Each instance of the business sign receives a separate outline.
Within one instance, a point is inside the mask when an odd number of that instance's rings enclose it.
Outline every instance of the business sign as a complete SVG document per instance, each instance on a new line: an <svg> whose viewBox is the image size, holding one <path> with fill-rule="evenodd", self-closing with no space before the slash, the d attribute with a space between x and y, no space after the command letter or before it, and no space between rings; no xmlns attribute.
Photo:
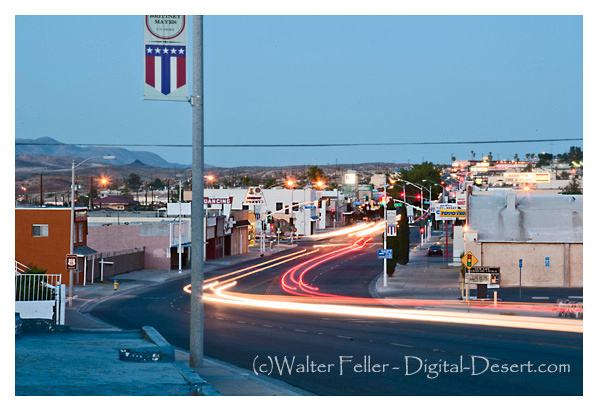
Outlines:
<svg viewBox="0 0 599 411"><path fill-rule="evenodd" d="M456 204L458 208L466 209L467 207L467 194L463 193L464 194L457 194L456 197Z"/></svg>
<svg viewBox="0 0 599 411"><path fill-rule="evenodd" d="M243 205L265 205L266 203L265 199L264 198L262 189L259 187L249 187L248 191L245 198Z"/></svg>
<svg viewBox="0 0 599 411"><path fill-rule="evenodd" d="M436 203L434 207L435 218L437 221L444 220L454 220L455 217L441 217L440 214L441 209L448 210L458 209L458 207L456 203Z"/></svg>
<svg viewBox="0 0 599 411"><path fill-rule="evenodd" d="M392 259L392 249L378 249L378 251L377 255L379 259Z"/></svg>
<svg viewBox="0 0 599 411"><path fill-rule="evenodd" d="M503 175L505 183L547 183L551 181L550 177L550 173L504 173Z"/></svg>
<svg viewBox="0 0 599 411"><path fill-rule="evenodd" d="M178 216L179 214L184 215L191 215L191 203L167 203L167 215L170 216Z"/></svg>
<svg viewBox="0 0 599 411"><path fill-rule="evenodd" d="M144 20L144 59L145 74L143 98L151 100L188 101L188 90L186 78L186 59L188 47L187 24L185 15L145 15Z"/></svg>
<svg viewBox="0 0 599 411"><path fill-rule="evenodd" d="M480 267L472 267L470 270L471 273L480 273L495 274L499 274L500 272L500 268L498 267L478 266Z"/></svg>
<svg viewBox="0 0 599 411"><path fill-rule="evenodd" d="M491 274L481 273L466 273L467 279L467 283L472 284L490 284L491 282Z"/></svg>
<svg viewBox="0 0 599 411"><path fill-rule="evenodd" d="M439 218L440 220L457 218L460 219L466 219L467 215L467 211L466 210L458 209L440 209L439 212Z"/></svg>
<svg viewBox="0 0 599 411"><path fill-rule="evenodd" d="M170 232L170 247L179 246L179 222L173 222L169 224ZM180 228L181 226L181 244L184 244L190 242L189 225L189 221L181 221Z"/></svg>
<svg viewBox="0 0 599 411"><path fill-rule="evenodd" d="M209 198L205 197L204 200L204 204L207 205L231 205L233 200L233 197L215 198Z"/></svg>

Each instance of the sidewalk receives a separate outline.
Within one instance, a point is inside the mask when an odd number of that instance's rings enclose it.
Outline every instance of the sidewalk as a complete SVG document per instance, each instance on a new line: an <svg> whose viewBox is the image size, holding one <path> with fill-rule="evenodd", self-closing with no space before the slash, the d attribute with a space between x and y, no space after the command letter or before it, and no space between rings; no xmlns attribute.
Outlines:
<svg viewBox="0 0 599 411"><path fill-rule="evenodd" d="M91 316L88 312L94 305L105 299L118 295L126 294L134 290L190 276L192 270L188 268L179 273L177 269L171 270L142 270L113 276L101 283L88 284L84 287L80 285L74 286L73 291L74 296L73 307L69 309L67 301L66 324L76 331L99 332L122 332L121 330ZM257 376L252 372L218 360L205 357L204 366L192 369L222 395L230 396L241 395L268 396L311 395L313 394L271 378L265 377L261 375ZM242 262L260 258L259 246L252 246L247 254L226 257L216 260L209 260L204 263L206 273ZM189 354L183 350L175 349L175 360L189 365ZM280 248L271 250L267 246L266 256L297 247L297 245L281 244ZM114 291L113 279L118 281L118 290Z"/></svg>
<svg viewBox="0 0 599 411"><path fill-rule="evenodd" d="M383 287L383 277L382 273L375 281L374 292L376 298L392 298L451 300L457 300L461 295L459 283L459 273L460 267L441 265L444 260L440 257L428 257L428 247L437 242L444 247L445 242L445 233L435 230L429 241L425 241L423 246L410 249L409 264L404 266L398 265L393 276L387 278L387 287ZM450 259L453 252L452 239L448 238Z"/></svg>

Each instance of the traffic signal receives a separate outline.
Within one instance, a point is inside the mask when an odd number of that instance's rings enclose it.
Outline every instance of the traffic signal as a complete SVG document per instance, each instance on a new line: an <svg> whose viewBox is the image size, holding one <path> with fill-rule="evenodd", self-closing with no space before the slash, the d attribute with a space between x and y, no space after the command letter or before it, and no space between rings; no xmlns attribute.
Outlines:
<svg viewBox="0 0 599 411"><path fill-rule="evenodd" d="M416 196L416 199L420 199L421 197L420 193L419 195L418 193Z"/></svg>
<svg viewBox="0 0 599 411"><path fill-rule="evenodd" d="M290 217L289 220L290 225L293 226L294 222L294 217Z"/></svg>
<svg viewBox="0 0 599 411"><path fill-rule="evenodd" d="M467 254L467 259L466 268L469 269L472 267L472 254Z"/></svg>
<svg viewBox="0 0 599 411"><path fill-rule="evenodd" d="M420 229L420 233L423 234L424 234L425 229L422 227Z"/></svg>
<svg viewBox="0 0 599 411"><path fill-rule="evenodd" d="M404 198L404 193L403 192L399 192L401 193L399 194L402 199Z"/></svg>
<svg viewBox="0 0 599 411"><path fill-rule="evenodd" d="M271 224L270 227L271 232L274 231L275 231L275 225L273 224Z"/></svg>
<svg viewBox="0 0 599 411"><path fill-rule="evenodd" d="M385 196L381 196L379 201L380 205L385 206L386 206L388 202L388 198Z"/></svg>

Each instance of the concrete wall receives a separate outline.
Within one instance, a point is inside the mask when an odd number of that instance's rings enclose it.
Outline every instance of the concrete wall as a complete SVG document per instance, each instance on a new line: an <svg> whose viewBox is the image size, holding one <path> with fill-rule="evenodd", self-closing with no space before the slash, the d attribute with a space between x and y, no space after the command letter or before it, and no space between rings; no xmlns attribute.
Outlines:
<svg viewBox="0 0 599 411"><path fill-rule="evenodd" d="M465 250L472 252L479 261L478 266L485 266L500 267L501 273L501 286L519 286L519 259L523 259L522 278L522 285L532 287L583 287L583 248L582 244L572 243L535 243L505 242L501 243L491 242L473 242L474 233L466 233L465 240ZM549 257L549 267L545 266L545 257Z"/></svg>
<svg viewBox="0 0 599 411"><path fill-rule="evenodd" d="M147 269L170 269L170 258L168 257L169 241L169 229L168 224L147 224L143 225L126 225L92 226L88 226L88 246L100 252L119 251L145 247L144 266Z"/></svg>

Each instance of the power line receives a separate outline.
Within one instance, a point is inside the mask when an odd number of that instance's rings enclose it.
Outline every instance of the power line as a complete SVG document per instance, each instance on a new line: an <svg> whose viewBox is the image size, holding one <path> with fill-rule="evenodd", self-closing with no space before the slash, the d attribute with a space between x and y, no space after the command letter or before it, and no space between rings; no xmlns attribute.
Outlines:
<svg viewBox="0 0 599 411"><path fill-rule="evenodd" d="M566 141L582 141L584 138L563 138L561 139L536 139L514 140L495 140L485 141L481 140L473 141L461 141L411 142L379 143L333 143L287 144L205 144L204 146L210 148L283 148L330 147L345 147L368 146L393 146L416 145L446 145L469 144L502 144L525 143L551 142ZM15 145L30 146L38 145L41 146L86 146L109 147L160 147L183 148L191 148L192 144L113 144L91 143L32 143L16 142Z"/></svg>

